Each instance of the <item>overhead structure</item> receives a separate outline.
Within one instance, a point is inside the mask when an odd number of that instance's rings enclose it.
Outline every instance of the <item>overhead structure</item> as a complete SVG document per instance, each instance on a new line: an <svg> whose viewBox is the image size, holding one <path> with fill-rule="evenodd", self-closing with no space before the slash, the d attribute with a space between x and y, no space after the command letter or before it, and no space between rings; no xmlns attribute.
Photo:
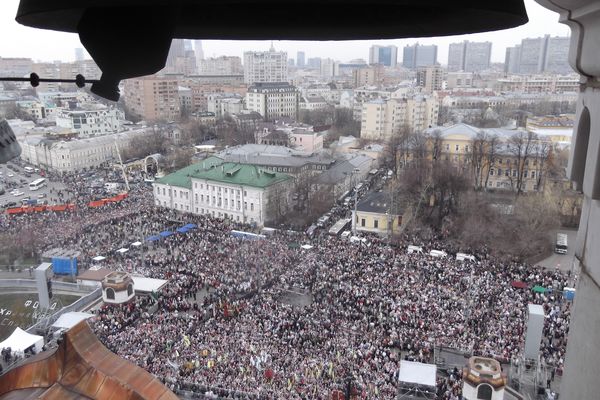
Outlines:
<svg viewBox="0 0 600 400"><path fill-rule="evenodd" d="M399 389L398 399L407 398L414 398L415 395L425 399L436 399L436 376L437 368L435 364L428 364L404 360L401 360L398 375L398 391Z"/></svg>
<svg viewBox="0 0 600 400"><path fill-rule="evenodd" d="M203 39L281 40L346 40L441 36L471 33L510 28L528 22L523 0L505 0L501 2L488 2L467 0L447 2L427 0L413 1L403 0L289 0L279 6L269 0L231 1L213 0L148 0L141 2L137 0L21 0L16 18L19 23L36 28L78 33L81 41L102 72L101 80L92 84L91 91L115 102L119 97L118 83L123 79L152 74L164 68L172 38ZM341 7L345 10L340 18Z"/></svg>
<svg viewBox="0 0 600 400"><path fill-rule="evenodd" d="M17 327L9 337L0 343L0 349L10 348L12 352L21 355L28 350L33 350L37 353L41 352L44 344L44 340L42 336L34 335L27 332L18 327Z"/></svg>

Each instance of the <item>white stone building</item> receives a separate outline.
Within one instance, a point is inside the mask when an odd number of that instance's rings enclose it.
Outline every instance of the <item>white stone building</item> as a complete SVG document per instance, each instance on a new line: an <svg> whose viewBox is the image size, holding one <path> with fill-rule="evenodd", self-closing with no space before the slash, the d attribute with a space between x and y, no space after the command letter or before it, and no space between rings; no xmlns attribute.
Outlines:
<svg viewBox="0 0 600 400"><path fill-rule="evenodd" d="M156 206L169 208L184 212L190 212L196 214L209 215L216 218L225 218L238 222L243 222L263 226L266 222L276 218L276 213L287 210L288 197L293 179L288 175L270 171L253 165L224 162L221 158L211 157L201 162L189 166L160 179L153 184L154 199Z"/></svg>
<svg viewBox="0 0 600 400"><path fill-rule="evenodd" d="M287 82L288 78L287 52L277 52L272 48L268 51L261 52L255 51L249 51L244 53L244 80L246 84L253 84L257 82Z"/></svg>
<svg viewBox="0 0 600 400"><path fill-rule="evenodd" d="M268 121L283 117L289 117L293 119L297 119L299 106L299 92L296 87L284 82L275 82L271 83L256 83L248 88L246 95L246 109L257 112L262 115L264 119Z"/></svg>
<svg viewBox="0 0 600 400"><path fill-rule="evenodd" d="M123 112L116 108L109 108L105 106L97 104L90 104L74 110L64 109L58 110L56 117L56 126L76 133L82 138L101 136L119 132L125 119Z"/></svg>
<svg viewBox="0 0 600 400"><path fill-rule="evenodd" d="M19 140L22 150L21 159L35 166L60 172L73 172L89 168L96 167L117 158L115 142L121 150L126 147L132 138L146 133L146 129L140 129L120 133L83 139L63 140L46 139L38 136Z"/></svg>

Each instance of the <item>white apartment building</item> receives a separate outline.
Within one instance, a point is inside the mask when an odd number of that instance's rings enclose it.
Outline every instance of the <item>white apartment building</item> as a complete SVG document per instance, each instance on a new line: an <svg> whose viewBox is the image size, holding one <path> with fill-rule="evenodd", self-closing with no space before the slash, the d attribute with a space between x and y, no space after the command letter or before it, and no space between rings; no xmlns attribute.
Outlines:
<svg viewBox="0 0 600 400"><path fill-rule="evenodd" d="M436 95L429 96L415 96L411 98L377 99L364 103L361 122L361 138L382 141L389 140L392 136L400 131L403 127L407 127L411 132L419 132L437 124L439 109L439 103Z"/></svg>
<svg viewBox="0 0 600 400"><path fill-rule="evenodd" d="M71 110L67 109L59 109L55 117L57 127L67 129L78 134L81 138L106 135L119 132L122 128L122 124L125 118L123 112L116 108L109 108L102 105L95 104L84 106L80 109Z"/></svg>
<svg viewBox="0 0 600 400"><path fill-rule="evenodd" d="M256 83L249 87L246 96L246 109L257 112L262 115L264 119L268 121L283 117L289 117L293 119L297 119L299 106L299 92L296 87L284 82L275 82L271 83Z"/></svg>
<svg viewBox="0 0 600 400"><path fill-rule="evenodd" d="M241 58L234 56L220 56L220 57L204 59L199 61L198 69L200 75L239 75L243 73Z"/></svg>
<svg viewBox="0 0 600 400"><path fill-rule="evenodd" d="M212 93L207 96L207 111L215 113L216 119L221 118L227 114L231 115L241 113L244 105L242 96L234 93Z"/></svg>
<svg viewBox="0 0 600 400"><path fill-rule="evenodd" d="M187 167L161 178L153 184L154 201L156 206L169 208L184 212L211 216L217 218L225 218L238 222L244 222L261 226L272 219L277 208L282 207L286 208L288 203L287 199L293 179L288 175L265 170L254 165L232 163L228 163L216 157L212 157L201 162Z"/></svg>
<svg viewBox="0 0 600 400"><path fill-rule="evenodd" d="M287 52L277 52L272 47L270 51L260 52L255 52L249 51L244 53L244 80L246 84L253 84L257 82L288 82L288 77Z"/></svg>

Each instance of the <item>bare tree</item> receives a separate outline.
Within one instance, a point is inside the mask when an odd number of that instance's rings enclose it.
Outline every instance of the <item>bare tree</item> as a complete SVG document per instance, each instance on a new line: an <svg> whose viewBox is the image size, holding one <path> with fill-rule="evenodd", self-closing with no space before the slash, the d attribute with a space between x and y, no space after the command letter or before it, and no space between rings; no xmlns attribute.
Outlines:
<svg viewBox="0 0 600 400"><path fill-rule="evenodd" d="M498 153L499 141L497 136L488 134L488 133L482 130L477 133L475 137L471 142L471 159L470 159L475 191L476 190L484 190L487 188L490 171L496 159L497 153Z"/></svg>
<svg viewBox="0 0 600 400"><path fill-rule="evenodd" d="M512 188L516 191L517 196L523 193L525 189L524 184L524 179L526 175L525 171L529 166L530 159L535 156L538 139L535 133L528 131L518 131L509 138L507 142L507 149L512 158L515 169L511 170L510 163L508 167L508 176L510 180Z"/></svg>

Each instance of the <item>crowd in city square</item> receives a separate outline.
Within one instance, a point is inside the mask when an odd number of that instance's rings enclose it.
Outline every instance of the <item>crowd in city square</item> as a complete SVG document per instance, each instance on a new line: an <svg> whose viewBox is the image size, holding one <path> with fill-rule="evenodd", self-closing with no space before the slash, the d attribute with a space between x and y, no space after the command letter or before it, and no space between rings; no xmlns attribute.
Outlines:
<svg viewBox="0 0 600 400"><path fill-rule="evenodd" d="M82 265L96 255L106 256L102 266L169 281L160 292L120 306L103 306L91 324L101 341L114 352L164 380L172 389L201 391L222 398L327 399L334 390L344 390L349 376L355 391L364 398L393 398L398 390L398 370L401 359L434 363L434 346L444 346L495 358L505 363L518 361L524 343L527 303L543 304L546 316L541 355L546 364L560 372L563 365L571 303L563 299L562 292L570 277L557 270L546 270L519 262L496 259L485 250L472 252L479 261L465 262L406 252L407 244L420 245L427 251L431 249L454 251L442 236L425 240L406 237L395 244L370 236L366 243L353 243L325 233L310 239L300 232L280 231L259 240L246 240L231 236L231 230L252 231L252 227L214 218L181 213L154 207L147 199L147 189L138 187L122 202L95 209L80 207L72 213L2 217L0 223L5 232L17 234L23 228L39 231L41 250L58 247L81 251ZM438 382L438 399L460 400L461 387L460 372L455 370ZM189 222L198 227L150 243L142 238L167 230L172 231ZM68 184L81 205L91 196L74 179ZM114 251L140 239L144 247L119 255ZM530 288L537 285L554 290L536 294ZM527 283L528 288L513 287L515 281Z"/></svg>

